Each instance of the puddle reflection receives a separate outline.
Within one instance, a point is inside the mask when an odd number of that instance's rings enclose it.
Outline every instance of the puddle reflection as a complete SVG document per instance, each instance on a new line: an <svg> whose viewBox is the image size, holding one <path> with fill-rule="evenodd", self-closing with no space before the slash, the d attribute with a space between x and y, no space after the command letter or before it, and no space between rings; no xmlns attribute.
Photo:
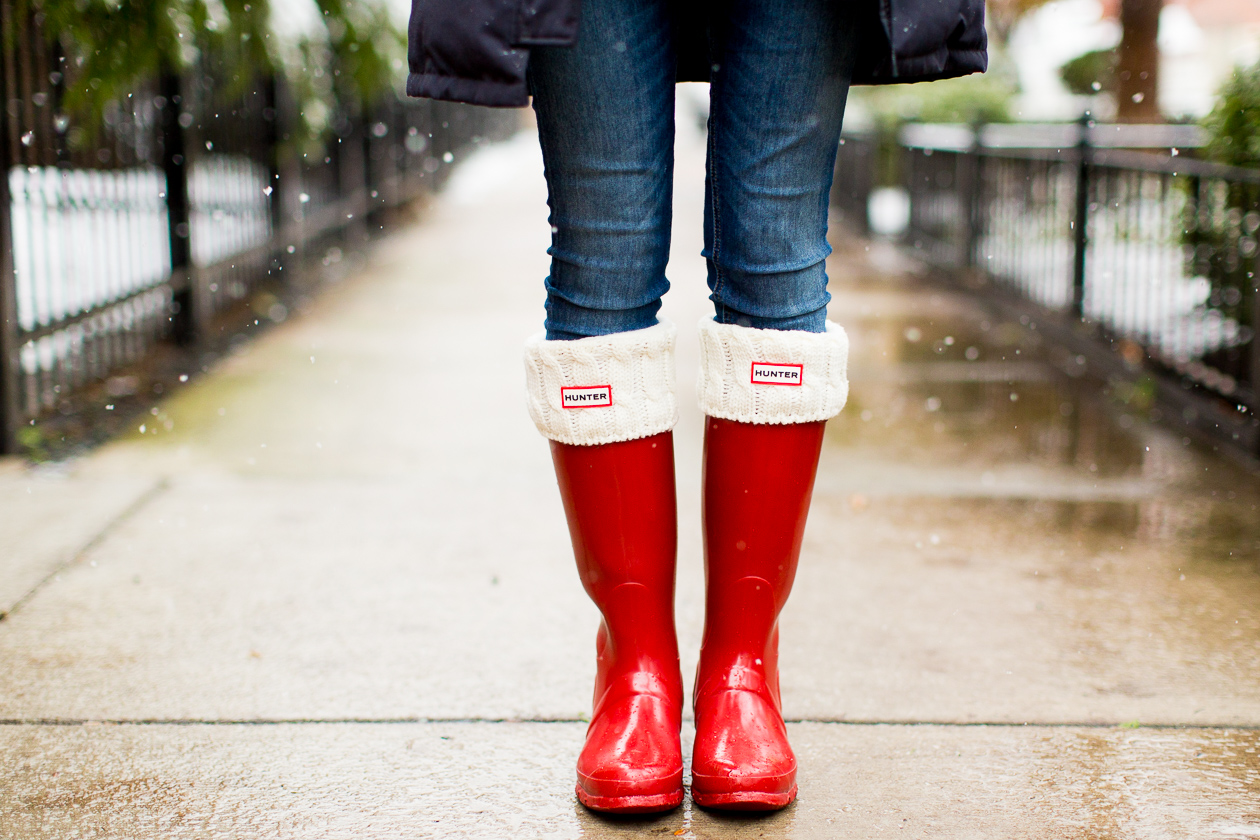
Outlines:
<svg viewBox="0 0 1260 840"><path fill-rule="evenodd" d="M1073 360L1042 341L1031 324L987 320L982 310L957 297L909 287L903 290L886 289L867 305L862 293L849 290L843 304L857 311L847 322L853 346L850 395L846 410L829 424L829 441L863 456L955 467L1027 465L1065 469L1085 480L1133 478L1162 483L1166 489L1203 491L1213 498L1259 500L1253 476L1233 464L1197 450L1181 435L1156 423L1149 396L1140 387L1109 389L1088 378L1068 376Z"/></svg>

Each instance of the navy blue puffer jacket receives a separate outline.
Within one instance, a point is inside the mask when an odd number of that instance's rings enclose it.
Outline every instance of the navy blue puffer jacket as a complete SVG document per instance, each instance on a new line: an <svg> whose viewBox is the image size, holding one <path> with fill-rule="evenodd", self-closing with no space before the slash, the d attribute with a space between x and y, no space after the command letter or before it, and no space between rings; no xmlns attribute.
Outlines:
<svg viewBox="0 0 1260 840"><path fill-rule="evenodd" d="M409 31L408 95L494 106L522 106L528 103L525 75L531 46L572 44L577 34L581 0L413 0ZM881 84L925 81L982 72L987 67L987 41L983 20L984 0L835 0L863 4L853 84ZM707 81L705 27L697 12L686 11L704 6L694 0L679 0L678 11L681 37L678 81Z"/></svg>

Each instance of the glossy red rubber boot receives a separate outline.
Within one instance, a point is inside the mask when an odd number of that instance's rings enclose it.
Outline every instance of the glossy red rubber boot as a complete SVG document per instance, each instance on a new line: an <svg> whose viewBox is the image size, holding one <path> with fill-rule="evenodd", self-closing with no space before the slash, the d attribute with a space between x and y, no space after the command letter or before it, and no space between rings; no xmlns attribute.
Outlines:
<svg viewBox="0 0 1260 840"><path fill-rule="evenodd" d="M788 806L796 796L796 759L790 747L782 715L777 664L778 644L777 619L793 584L826 421L792 425L755 425L707 417L705 435L703 504L706 582L706 622L694 696L696 727L692 772L692 801L703 807L736 810L774 810Z"/></svg>
<svg viewBox="0 0 1260 840"><path fill-rule="evenodd" d="M675 579L677 522L672 431L646 438L588 447L551 442L552 454L582 584L604 617L596 639L598 660L592 717L577 765L579 801L593 810L621 813L648 813L676 808L683 800L680 730L683 694L673 610Z"/></svg>

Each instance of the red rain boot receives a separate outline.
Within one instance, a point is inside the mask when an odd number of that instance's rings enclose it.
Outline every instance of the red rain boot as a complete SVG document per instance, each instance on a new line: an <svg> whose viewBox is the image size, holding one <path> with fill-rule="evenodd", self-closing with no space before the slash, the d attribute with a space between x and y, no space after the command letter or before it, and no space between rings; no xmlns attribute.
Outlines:
<svg viewBox="0 0 1260 840"><path fill-rule="evenodd" d="M676 808L683 798L680 732L683 695L673 611L675 578L677 522L672 431L636 440L587 446L551 442L553 459L582 584L604 617L597 638L597 670L592 718L577 766L579 800L592 810L621 813L648 813Z"/></svg>
<svg viewBox="0 0 1260 840"><path fill-rule="evenodd" d="M826 421L784 425L743 423L706 417L703 505L707 596L704 634L694 696L696 726L691 795L698 806L735 810L775 810L789 805L797 795L796 764L782 717L777 664L778 638L777 621L794 579Z"/></svg>

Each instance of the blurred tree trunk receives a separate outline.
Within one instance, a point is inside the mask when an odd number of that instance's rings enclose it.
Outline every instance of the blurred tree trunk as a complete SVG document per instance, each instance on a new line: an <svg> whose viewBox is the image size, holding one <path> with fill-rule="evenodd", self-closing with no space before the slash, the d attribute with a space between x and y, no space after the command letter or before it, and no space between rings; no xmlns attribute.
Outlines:
<svg viewBox="0 0 1260 840"><path fill-rule="evenodd" d="M1117 84L1117 118L1119 122L1138 123L1161 122L1158 100L1159 49L1157 42L1160 14L1164 0L1121 0L1120 17L1122 36L1118 51Z"/></svg>

